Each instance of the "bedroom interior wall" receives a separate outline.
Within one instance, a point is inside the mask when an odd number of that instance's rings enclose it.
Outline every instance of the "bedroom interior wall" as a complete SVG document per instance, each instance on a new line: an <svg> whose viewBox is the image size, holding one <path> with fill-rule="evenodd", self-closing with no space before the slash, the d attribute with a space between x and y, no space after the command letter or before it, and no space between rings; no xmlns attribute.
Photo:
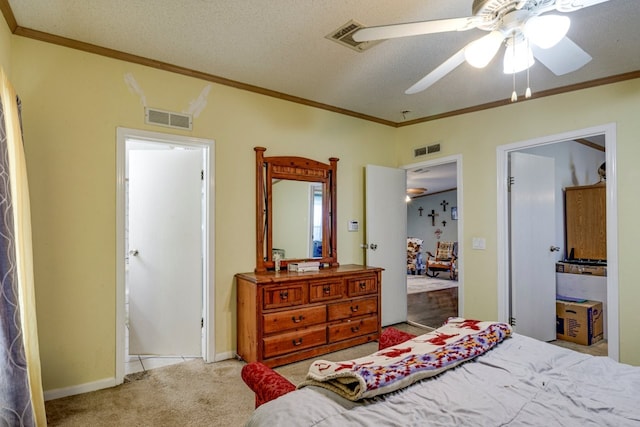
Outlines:
<svg viewBox="0 0 640 427"><path fill-rule="evenodd" d="M255 265L255 146L266 146L268 155L299 155L327 162L329 157L338 157L338 259L343 264L363 262L362 232L347 232L348 219L363 220L363 168L366 163L394 166L394 128L237 89L12 35L14 84L23 101L26 155L31 193L37 309L44 389L50 391L107 380L115 375L115 248L116 130L117 126L215 139L215 179L215 289L216 353L230 358L234 354L236 322L234 273L253 271ZM142 98L124 82L128 72L135 78L149 106L171 111L184 111L211 84L205 107L194 121L193 132L185 132L145 125Z"/></svg>
<svg viewBox="0 0 640 427"><path fill-rule="evenodd" d="M640 206L637 189L640 184L640 169L636 166L640 155L638 140L640 125L635 113L640 105L640 79L627 81L518 103L502 107L400 128L397 149L400 164L412 164L412 148L426 141L441 140L441 157L460 153L463 158L464 199L465 219L464 238L465 248L471 248L472 237L486 237L486 250L466 250L464 262L465 274L465 315L474 318L493 318L497 316L497 179L496 150L498 146L603 124L616 123L617 133L618 224L620 315L620 358L622 362L640 365L640 338L633 328L640 320L640 313L634 305L640 297L640 289L637 285L634 253L640 238L640 229L635 218Z"/></svg>

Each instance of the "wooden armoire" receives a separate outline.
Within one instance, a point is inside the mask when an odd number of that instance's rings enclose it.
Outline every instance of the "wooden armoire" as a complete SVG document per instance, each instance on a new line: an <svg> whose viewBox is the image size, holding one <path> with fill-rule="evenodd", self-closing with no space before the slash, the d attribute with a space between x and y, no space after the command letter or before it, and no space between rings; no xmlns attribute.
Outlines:
<svg viewBox="0 0 640 427"><path fill-rule="evenodd" d="M607 260L607 254L606 245L607 241L606 232L606 186L604 182L593 185L569 187L565 188L565 226L567 259Z"/></svg>

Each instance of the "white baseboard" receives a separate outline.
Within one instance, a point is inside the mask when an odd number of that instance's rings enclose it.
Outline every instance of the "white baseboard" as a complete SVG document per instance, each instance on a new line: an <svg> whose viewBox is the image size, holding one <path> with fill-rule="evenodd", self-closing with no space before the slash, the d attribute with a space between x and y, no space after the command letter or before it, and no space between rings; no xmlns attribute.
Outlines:
<svg viewBox="0 0 640 427"><path fill-rule="evenodd" d="M102 389L113 387L118 384L114 378L108 378L97 381L63 388L44 391L44 395L45 401L51 400L74 395L86 393ZM217 353L213 361L214 362L236 358L236 351L228 351L230 352Z"/></svg>
<svg viewBox="0 0 640 427"><path fill-rule="evenodd" d="M44 391L44 397L45 401L51 400L74 395L85 393L107 388L113 387L117 385L115 378L108 378L97 381L68 387Z"/></svg>
<svg viewBox="0 0 640 427"><path fill-rule="evenodd" d="M215 356L213 361L216 362L224 360L232 359L236 357L236 352L234 351L228 351L230 352L217 353Z"/></svg>

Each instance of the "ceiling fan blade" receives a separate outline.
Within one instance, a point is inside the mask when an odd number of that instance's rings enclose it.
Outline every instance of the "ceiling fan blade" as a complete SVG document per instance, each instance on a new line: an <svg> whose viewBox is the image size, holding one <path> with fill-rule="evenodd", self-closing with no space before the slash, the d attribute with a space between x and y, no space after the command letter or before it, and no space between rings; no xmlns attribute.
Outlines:
<svg viewBox="0 0 640 427"><path fill-rule="evenodd" d="M440 20L423 21L417 22L368 27L359 30L354 33L352 37L356 42L360 42L403 37L453 31L464 31L475 28L483 21L477 17L467 17L463 18L456 18Z"/></svg>
<svg viewBox="0 0 640 427"><path fill-rule="evenodd" d="M460 50L431 72L404 92L407 94L414 94L423 91L451 72L465 61L464 48Z"/></svg>
<svg viewBox="0 0 640 427"><path fill-rule="evenodd" d="M561 12L570 12L578 10L582 8L591 6L605 2L610 0L557 0L556 5L556 9Z"/></svg>
<svg viewBox="0 0 640 427"><path fill-rule="evenodd" d="M556 75L563 75L578 70L589 62L593 58L569 38L565 37L553 47L548 49L543 49L535 45L531 46L534 56L544 65Z"/></svg>

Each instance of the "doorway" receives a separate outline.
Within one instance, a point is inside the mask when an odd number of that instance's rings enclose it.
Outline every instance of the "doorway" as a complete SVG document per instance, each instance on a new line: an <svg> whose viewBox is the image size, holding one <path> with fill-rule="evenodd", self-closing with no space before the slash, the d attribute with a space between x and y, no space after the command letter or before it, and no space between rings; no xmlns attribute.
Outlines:
<svg viewBox="0 0 640 427"><path fill-rule="evenodd" d="M619 353L618 320L617 247L617 222L615 161L616 155L615 124L573 131L497 147L498 162L498 281L498 297L499 319L506 322L510 320L513 315L514 296L511 288L512 262L524 265L535 262L531 256L512 255L518 259L511 259L513 222L509 219L510 210L509 203L509 161L512 154L519 152L535 152L539 154L561 143L602 139L606 150L604 155L608 171L606 182L607 254L606 301L607 311L606 315L608 350L608 357L618 361ZM558 223L558 229L563 230L564 215L561 209L562 203L557 203L554 228ZM559 245L551 244L551 250L555 250L554 246L562 246L558 256L562 258L565 252L564 237L555 237ZM567 171L560 171L560 176L564 173L574 179L575 170L571 169ZM555 305L555 298L550 304ZM581 182L572 181L574 185ZM555 279L551 283L555 287Z"/></svg>
<svg viewBox="0 0 640 427"><path fill-rule="evenodd" d="M407 171L407 287L407 322L416 326L439 327L450 317L459 316L462 311L462 252L459 238L462 234L462 203L461 156L454 156L445 158L404 166ZM435 255L438 242L453 244L455 259L451 270L429 269L427 263L430 254ZM415 253L409 255L410 246Z"/></svg>
<svg viewBox="0 0 640 427"><path fill-rule="evenodd" d="M119 128L117 142L118 167L117 204L117 246L116 381L122 383L126 370L126 362L132 361L130 372L182 361L184 356L203 358L207 361L213 360L213 287L210 279L213 275L213 190L212 171L213 141ZM129 353L141 353L154 356L145 360L138 357L141 369L136 369L136 360L128 357Z"/></svg>

